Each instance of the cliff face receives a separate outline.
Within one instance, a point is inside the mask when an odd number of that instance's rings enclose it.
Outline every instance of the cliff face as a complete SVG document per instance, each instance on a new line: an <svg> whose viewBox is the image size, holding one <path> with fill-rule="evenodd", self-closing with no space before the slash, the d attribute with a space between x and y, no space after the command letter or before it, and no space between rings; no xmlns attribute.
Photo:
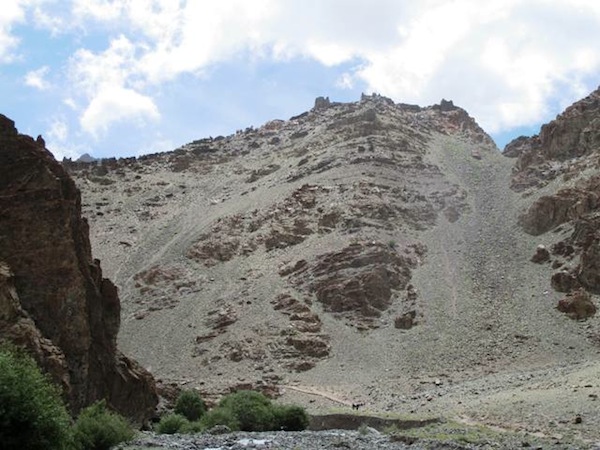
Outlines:
<svg viewBox="0 0 600 450"><path fill-rule="evenodd" d="M4 296L0 327L1 336L28 345L42 366L56 379L62 382L68 402L73 412L100 398L106 398L112 407L138 423L150 417L157 402L153 377L135 362L119 352L116 342L120 324L120 303L116 288L110 280L103 278L99 261L92 258L87 222L81 217L80 194L73 181L45 148L41 137L36 142L30 137L18 134L13 122L4 116L0 116L0 260L4 262ZM49 353L55 356L51 364L47 359ZM27 337L18 332L21 327Z"/></svg>
<svg viewBox="0 0 600 450"><path fill-rule="evenodd" d="M600 254L597 249L600 236L600 177L597 172L600 167L600 88L583 99L570 106L553 121L542 126L539 135L528 138L521 137L508 144L505 150L505 155L518 158L514 168L511 187L525 197L531 196L534 200L519 218L519 223L526 232L543 239L548 246L548 256L537 262L549 265L552 271L551 280L554 289L569 296L560 302L586 299L586 292L600 293ZM586 314L593 315L596 308L588 308Z"/></svg>

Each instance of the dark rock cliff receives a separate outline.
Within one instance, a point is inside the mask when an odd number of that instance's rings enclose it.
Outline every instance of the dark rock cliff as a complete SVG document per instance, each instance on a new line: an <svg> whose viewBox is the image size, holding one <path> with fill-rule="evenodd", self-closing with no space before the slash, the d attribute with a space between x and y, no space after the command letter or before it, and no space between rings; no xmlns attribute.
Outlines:
<svg viewBox="0 0 600 450"><path fill-rule="evenodd" d="M87 222L81 216L80 193L67 173L45 148L42 141L18 134L13 122L0 114L0 261L4 261L0 285L0 338L7 338L30 349L42 367L63 386L65 396L73 413L94 401L103 398L116 410L139 424L152 415L158 401L153 377L137 363L120 353L115 344L120 324L120 302L116 288L110 280L103 278L99 261L92 258Z"/></svg>

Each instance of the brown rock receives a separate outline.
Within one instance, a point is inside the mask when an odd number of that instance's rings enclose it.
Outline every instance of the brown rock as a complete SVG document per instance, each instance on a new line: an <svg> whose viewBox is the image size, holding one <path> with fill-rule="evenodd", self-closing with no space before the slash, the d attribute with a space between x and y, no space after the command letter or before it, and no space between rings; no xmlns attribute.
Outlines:
<svg viewBox="0 0 600 450"><path fill-rule="evenodd" d="M233 238L228 240L224 240L220 238L212 239L208 236L204 236L188 250L187 257L196 260L202 260L206 266L212 266L220 262L225 262L230 260L235 256L236 256L240 247L240 240Z"/></svg>
<svg viewBox="0 0 600 450"><path fill-rule="evenodd" d="M531 261L538 264L544 262L549 261L550 257L550 253L544 245L538 245L538 246L534 255L532 256Z"/></svg>
<svg viewBox="0 0 600 450"><path fill-rule="evenodd" d="M564 241L559 241L561 242L558 242L552 246L552 254L567 257L571 256L574 252L575 250L573 246L568 244Z"/></svg>
<svg viewBox="0 0 600 450"><path fill-rule="evenodd" d="M144 422L153 415L158 400L153 377L135 362L119 352L115 344L120 322L120 304L116 289L112 283L103 278L98 260L92 260L87 223L81 216L80 194L72 180L50 153L28 136L19 135L12 121L0 115L0 211L5 211L0 216L0 260L5 260L14 273L14 287L22 310L30 316L44 341L36 339L34 330L24 331L23 337L8 333L8 337L15 342L28 341L33 346L51 342L59 359L61 351L69 373L68 385L65 394L71 409L74 413L94 401L105 398L111 407L138 423ZM64 379L60 363L46 363L42 359L41 366L52 372L53 379Z"/></svg>
<svg viewBox="0 0 600 450"><path fill-rule="evenodd" d="M340 211L335 210L324 214L319 218L318 225L319 230L323 232L326 231L330 231L336 228L342 217L342 215Z"/></svg>
<svg viewBox="0 0 600 450"><path fill-rule="evenodd" d="M557 307L559 311L567 314L571 319L582 320L594 316L596 312L596 307L592 301L590 296L584 289L579 289L559 301Z"/></svg>
<svg viewBox="0 0 600 450"><path fill-rule="evenodd" d="M535 201L528 209L526 213L520 216L519 222L526 232L533 235L539 235L551 230L557 226L570 220L578 218L590 211L598 207L599 203L598 195L594 192L584 189L576 189L571 188L564 189L551 196L544 196Z"/></svg>
<svg viewBox="0 0 600 450"><path fill-rule="evenodd" d="M287 266L283 268L279 271L279 275L283 277L296 272L302 271L306 268L308 264L306 260L299 260L292 266Z"/></svg>
<svg viewBox="0 0 600 450"><path fill-rule="evenodd" d="M303 360L301 361L296 361L288 364L287 367L289 369L298 372L304 372L310 370L316 366L315 362L311 360Z"/></svg>
<svg viewBox="0 0 600 450"><path fill-rule="evenodd" d="M577 278L572 274L567 271L563 270L556 273L552 275L551 280L551 284L554 290L558 292L568 293L580 287L580 284Z"/></svg>
<svg viewBox="0 0 600 450"><path fill-rule="evenodd" d="M327 336L315 336L305 335L303 336L291 336L287 338L287 344L293 347L303 355L318 358L322 358L329 355L331 349L328 340Z"/></svg>
<svg viewBox="0 0 600 450"><path fill-rule="evenodd" d="M415 259L407 255L399 255L395 250L384 244L372 242L352 244L341 251L325 254L320 257L311 272L313 279L309 288L315 293L317 300L323 304L326 311L345 314L350 320L361 322L365 318L377 317L391 305L393 291L405 288L410 280L410 269L416 265Z"/></svg>
<svg viewBox="0 0 600 450"><path fill-rule="evenodd" d="M530 145L530 138L525 136L520 136L509 143L505 147L503 151L504 156L512 158L516 158L529 149Z"/></svg>
<svg viewBox="0 0 600 450"><path fill-rule="evenodd" d="M207 325L216 330L220 330L229 326L236 322L238 319L237 312L231 307L227 307L219 310L210 315L209 319L207 321Z"/></svg>
<svg viewBox="0 0 600 450"><path fill-rule="evenodd" d="M270 251L276 248L285 248L296 245L304 241L306 237L313 233L312 229L308 227L307 222L301 219L296 219L292 227L286 227L282 229L273 229L270 234L265 240L265 246L267 251Z"/></svg>
<svg viewBox="0 0 600 450"><path fill-rule="evenodd" d="M22 308L14 284L14 276L5 262L0 262L0 338L7 339L17 345L28 349L42 370L50 375L54 383L61 387L67 398L71 391L70 377L64 353L48 339L44 338L29 315Z"/></svg>
<svg viewBox="0 0 600 450"><path fill-rule="evenodd" d="M411 311L395 318L394 324L395 328L399 329L403 329L407 330L412 328L416 323L415 319L416 317L416 311Z"/></svg>
<svg viewBox="0 0 600 450"><path fill-rule="evenodd" d="M585 249L581 255L580 269L578 278L582 285L592 292L596 293L600 293L600 242L596 239Z"/></svg>

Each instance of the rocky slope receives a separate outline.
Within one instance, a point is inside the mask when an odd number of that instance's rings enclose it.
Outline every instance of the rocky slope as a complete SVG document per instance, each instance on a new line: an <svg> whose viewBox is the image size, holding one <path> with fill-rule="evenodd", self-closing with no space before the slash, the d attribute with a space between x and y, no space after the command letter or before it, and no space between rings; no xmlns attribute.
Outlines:
<svg viewBox="0 0 600 450"><path fill-rule="evenodd" d="M117 349L116 339L120 323L120 304L116 286L102 275L99 261L92 259L87 222L81 217L80 194L73 181L45 148L41 137L36 141L27 136L19 135L12 121L0 115L0 337L29 348L42 367L62 386L69 405L74 413L95 400L106 398L110 405L136 422L141 423L152 416L157 399L153 378L149 373Z"/></svg>
<svg viewBox="0 0 600 450"><path fill-rule="evenodd" d="M594 398L598 389L598 324L595 316L581 323L554 309L564 295L553 290L547 265L529 261L545 240L531 234L527 218L518 219L532 203L562 183L557 178L531 182L524 173L539 175L545 156L523 157L535 147L523 138L509 148L507 154L520 155L516 169L465 111L446 101L427 108L401 104L373 94L355 103L339 104L320 97L312 110L286 121L278 120L228 136L198 140L170 153L88 163L64 162L83 193L83 212L90 220L93 250L103 258L105 270L121 289L123 304L122 346L162 379L199 388L209 400L238 387L255 387L286 400L302 402L316 412L363 402L369 410L456 417L552 433L577 433L598 438ZM572 386L591 386L574 395ZM573 429L573 417L584 417Z"/></svg>

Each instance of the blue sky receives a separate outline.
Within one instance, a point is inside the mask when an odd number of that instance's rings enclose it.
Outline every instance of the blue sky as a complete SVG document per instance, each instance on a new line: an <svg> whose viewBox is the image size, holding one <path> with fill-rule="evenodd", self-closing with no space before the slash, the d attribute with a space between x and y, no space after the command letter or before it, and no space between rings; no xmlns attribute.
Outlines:
<svg viewBox="0 0 600 450"><path fill-rule="evenodd" d="M285 119L312 108L315 96L327 96L336 101L357 101L362 92L376 92L400 102L430 105L446 97L467 110L501 147L519 134L536 134L541 124L551 120L567 106L591 92L600 85L600 3L596 0L419 0L139 0L4 0L0 12L0 112L14 120L20 132L35 136L42 133L49 148L58 159L89 153L97 157L128 156L173 149L198 138L227 134L277 118Z"/></svg>

